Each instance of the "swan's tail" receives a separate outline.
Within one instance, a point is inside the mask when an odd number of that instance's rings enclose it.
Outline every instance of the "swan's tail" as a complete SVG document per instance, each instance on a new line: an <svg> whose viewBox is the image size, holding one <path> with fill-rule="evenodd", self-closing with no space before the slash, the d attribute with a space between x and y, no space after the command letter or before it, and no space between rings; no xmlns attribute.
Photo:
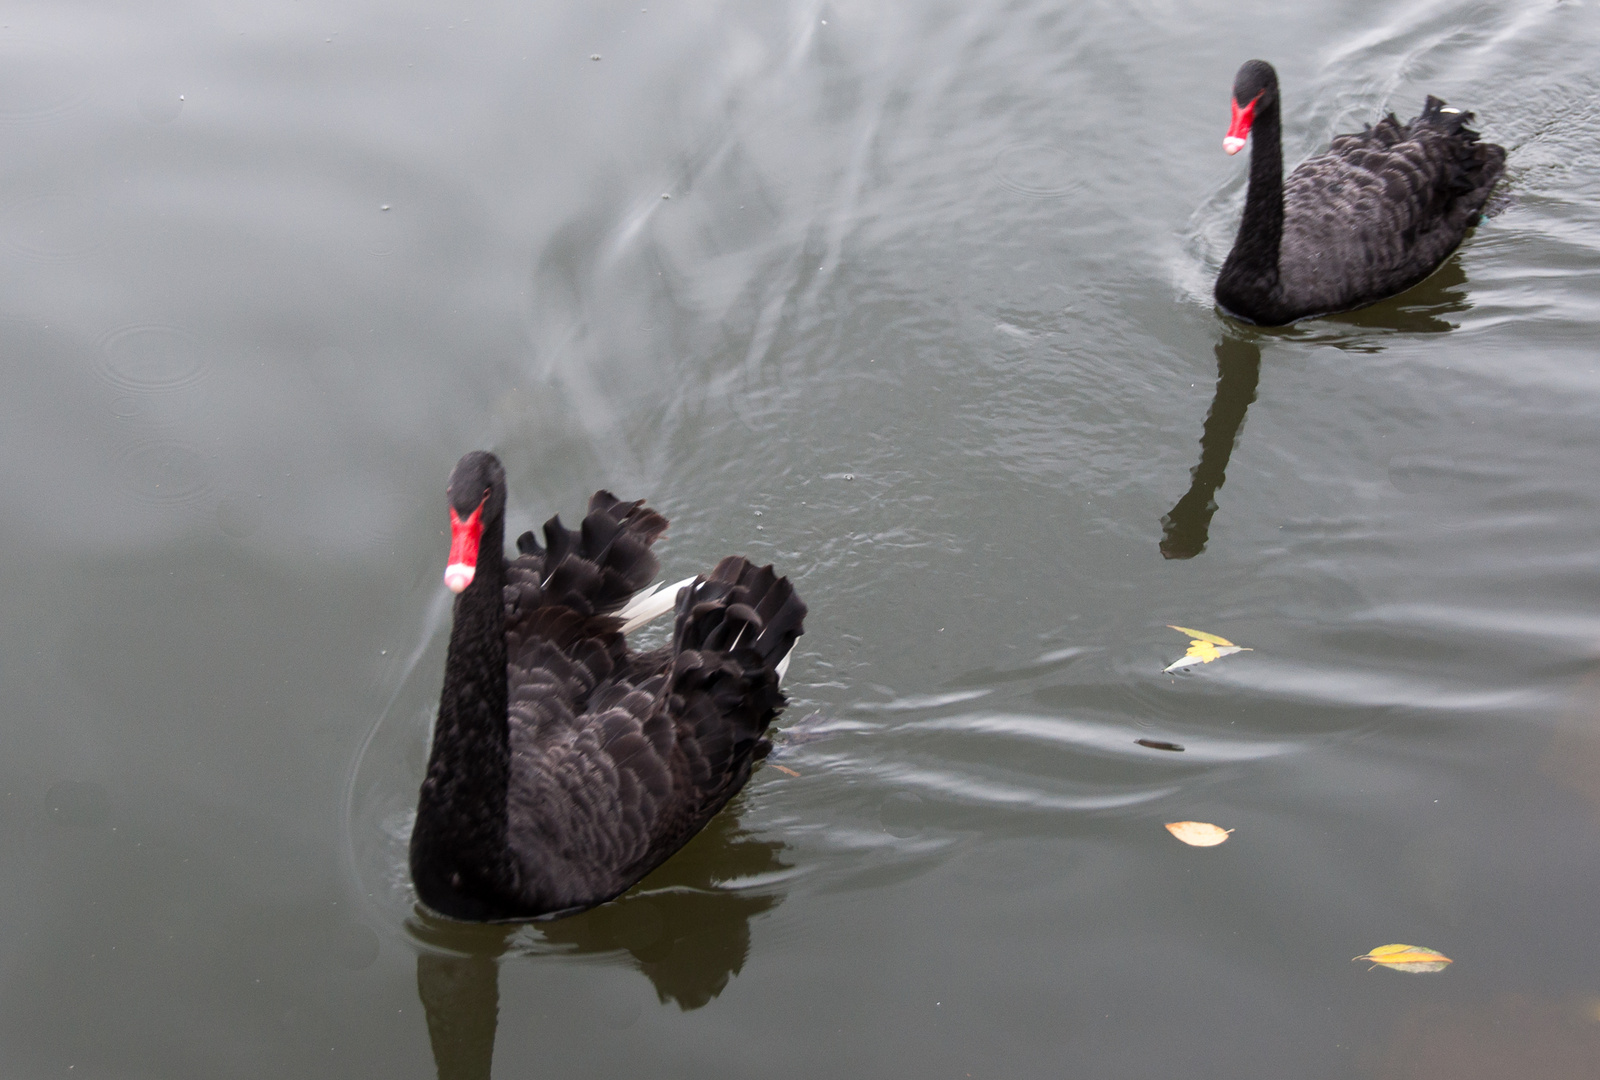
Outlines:
<svg viewBox="0 0 1600 1080"><path fill-rule="evenodd" d="M703 793L707 814L722 805L748 778L751 765L771 748L764 733L786 700L779 687L780 670L802 632L806 608L787 579L776 575L771 566L756 567L740 556L723 559L708 577L700 578L679 593L667 700L681 732L686 725L693 737L684 745L695 788Z"/></svg>
<svg viewBox="0 0 1600 1080"><path fill-rule="evenodd" d="M1462 202L1474 213L1481 207L1504 170L1505 150L1498 145L1480 142L1480 133L1467 126L1474 120L1474 113L1451 108L1440 98L1429 95L1426 99L1423 112L1406 127L1413 133L1422 127L1431 128L1445 137L1445 166L1450 194Z"/></svg>
<svg viewBox="0 0 1600 1080"><path fill-rule="evenodd" d="M530 530L517 539L520 554L538 559L544 601L565 605L584 614L617 612L655 578L660 564L650 547L668 528L668 520L639 501L623 502L603 489L592 496L587 513L578 531L568 530L556 516L544 524L545 544L542 548Z"/></svg>
<svg viewBox="0 0 1600 1080"><path fill-rule="evenodd" d="M776 673L803 632L803 624L807 609L787 578L776 576L772 566L756 567L743 557L731 556L722 560L708 577L695 579L678 597L673 652L697 651L722 653L732 656L753 653L746 661Z"/></svg>

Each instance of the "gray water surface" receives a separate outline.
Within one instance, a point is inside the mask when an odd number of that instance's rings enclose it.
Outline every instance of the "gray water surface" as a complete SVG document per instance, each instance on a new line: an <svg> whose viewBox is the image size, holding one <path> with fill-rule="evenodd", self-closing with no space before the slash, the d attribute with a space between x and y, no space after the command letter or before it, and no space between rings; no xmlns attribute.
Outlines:
<svg viewBox="0 0 1600 1080"><path fill-rule="evenodd" d="M12 3L0 14L0 731L0 1072L7 1077L591 1077L1576 1078L1600 1061L1600 453L1600 9L1589 3L788 2L179 4ZM674 522L658 549L669 581L741 552L790 574L811 609L773 759L701 837L620 902L537 927L460 927L417 912L403 857L448 635L444 479L461 452L482 446L507 461L513 531L580 509L596 487L651 501ZM1234 69L1253 55L1278 64L1290 163L1389 110L1412 116L1430 91L1467 110L1510 158L1491 216L1432 280L1370 310L1272 331L1231 324L1209 302L1243 200L1244 162L1221 153ZM1390 941L1431 947L1456 960L1437 976L1373 971L1348 959ZM1188 640L1168 624L1205 629L1254 650L1170 675ZM1184 848L1161 825L1193 818L1236 830L1220 848Z"/></svg>

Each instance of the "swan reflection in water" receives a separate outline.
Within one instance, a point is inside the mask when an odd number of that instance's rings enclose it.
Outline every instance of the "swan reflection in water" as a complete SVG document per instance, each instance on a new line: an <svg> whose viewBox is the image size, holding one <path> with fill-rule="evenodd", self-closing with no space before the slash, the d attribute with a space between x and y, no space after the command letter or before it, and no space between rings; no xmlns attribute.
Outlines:
<svg viewBox="0 0 1600 1080"><path fill-rule="evenodd" d="M1202 431L1200 461L1191 472L1191 487L1161 520L1164 531L1159 550L1166 559L1189 559L1202 552L1208 539L1210 521L1218 507L1213 494L1224 482L1226 468L1249 405L1255 400L1260 368L1260 347L1256 341L1227 335L1214 346L1219 370L1216 391Z"/></svg>
<svg viewBox="0 0 1600 1080"><path fill-rule="evenodd" d="M1328 317L1329 321L1353 328L1385 330L1406 333L1442 333L1456 329L1458 325L1445 317L1470 310L1473 305L1465 288L1468 280L1459 251L1450 257L1436 272L1412 289L1373 306ZM1380 342L1368 345L1369 351L1379 351Z"/></svg>
<svg viewBox="0 0 1600 1080"><path fill-rule="evenodd" d="M626 955L650 979L662 1004L672 1002L685 1011L701 1008L719 995L742 969L750 948L750 920L782 902L776 887L731 890L719 883L774 874L789 868L780 858L783 844L758 839L741 830L731 808L716 816L698 836L621 898L581 914L546 923L474 924L443 919L418 911L407 926L422 947L417 960L418 993L425 1013L439 1080L486 1080L490 1076L499 1002L498 971L503 956Z"/></svg>
<svg viewBox="0 0 1600 1080"><path fill-rule="evenodd" d="M1311 343L1321 342L1354 352L1377 352L1383 348L1383 339L1368 333L1351 334L1350 330L1410 333L1442 333L1457 328L1446 316L1467 311L1472 306L1465 288L1467 277L1458 252L1428 279L1402 294L1368 307L1318 320L1325 324L1311 331L1238 329L1224 334L1214 347L1219 371L1215 394L1202 430L1200 462L1191 470L1191 487L1161 520L1163 535L1159 548L1166 559L1189 559L1202 552L1208 542L1210 521L1218 508L1214 492L1224 484L1226 469L1250 404L1255 400L1261 364L1260 341L1279 337ZM1327 337L1328 324L1338 324L1334 337Z"/></svg>

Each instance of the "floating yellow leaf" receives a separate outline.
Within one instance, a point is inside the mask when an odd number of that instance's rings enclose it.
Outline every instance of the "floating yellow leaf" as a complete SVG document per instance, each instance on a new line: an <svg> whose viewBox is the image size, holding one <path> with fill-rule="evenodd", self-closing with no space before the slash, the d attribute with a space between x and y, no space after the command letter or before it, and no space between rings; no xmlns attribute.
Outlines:
<svg viewBox="0 0 1600 1080"><path fill-rule="evenodd" d="M1227 839L1232 830L1225 830L1214 824L1192 821L1165 823L1165 828L1179 840L1188 845L1206 847L1218 845Z"/></svg>
<svg viewBox="0 0 1600 1080"><path fill-rule="evenodd" d="M1233 646L1231 642L1224 638L1201 631L1168 624L1170 628L1176 630L1189 636L1197 642L1207 642L1214 645L1225 646Z"/></svg>
<svg viewBox="0 0 1600 1080"><path fill-rule="evenodd" d="M1442 971L1453 960L1432 949L1401 944L1391 944L1374 949L1370 953L1353 958L1353 961L1371 961L1375 967L1380 965L1398 971L1421 973Z"/></svg>
<svg viewBox="0 0 1600 1080"><path fill-rule="evenodd" d="M1249 648L1236 646L1225 638L1200 631L1168 624L1170 628L1185 634L1191 638L1190 645L1184 657L1176 661L1162 671L1166 673L1199 664L1211 662L1222 657L1243 651L1254 651Z"/></svg>

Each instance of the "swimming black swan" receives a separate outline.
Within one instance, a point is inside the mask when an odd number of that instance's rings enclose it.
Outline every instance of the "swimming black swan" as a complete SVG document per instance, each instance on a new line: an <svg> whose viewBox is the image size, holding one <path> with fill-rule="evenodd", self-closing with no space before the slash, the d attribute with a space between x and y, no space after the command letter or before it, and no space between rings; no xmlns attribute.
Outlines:
<svg viewBox="0 0 1600 1080"><path fill-rule="evenodd" d="M1478 141L1478 134L1465 126L1473 117L1428 96L1422 115L1402 126L1392 114L1360 133L1337 136L1325 153L1307 160L1283 180L1278 79L1270 63L1253 59L1239 68L1233 89L1232 118L1223 148L1235 154L1253 134L1248 194L1238 234L1215 285L1215 301L1230 315L1260 325L1282 325L1311 316L1350 310L1396 294L1424 280L1445 260L1478 221L1481 209L1504 168L1505 149Z"/></svg>
<svg viewBox="0 0 1600 1080"><path fill-rule="evenodd" d="M503 466L493 454L474 451L461 459L450 478L451 552L445 583L457 594L437 723L410 844L410 869L420 901L440 914L470 921L526 919L572 914L620 895L694 836L741 787L770 747L764 732L785 701L778 685L788 654L802 632L806 608L787 580L738 556L723 559L711 574L636 600L660 566L649 546L668 529L667 519L643 505L597 491L578 532L552 518L544 527L545 548L528 532L518 539L519 557L508 563L503 550L506 487ZM669 646L634 654L624 630L665 609L676 593L676 625Z"/></svg>

